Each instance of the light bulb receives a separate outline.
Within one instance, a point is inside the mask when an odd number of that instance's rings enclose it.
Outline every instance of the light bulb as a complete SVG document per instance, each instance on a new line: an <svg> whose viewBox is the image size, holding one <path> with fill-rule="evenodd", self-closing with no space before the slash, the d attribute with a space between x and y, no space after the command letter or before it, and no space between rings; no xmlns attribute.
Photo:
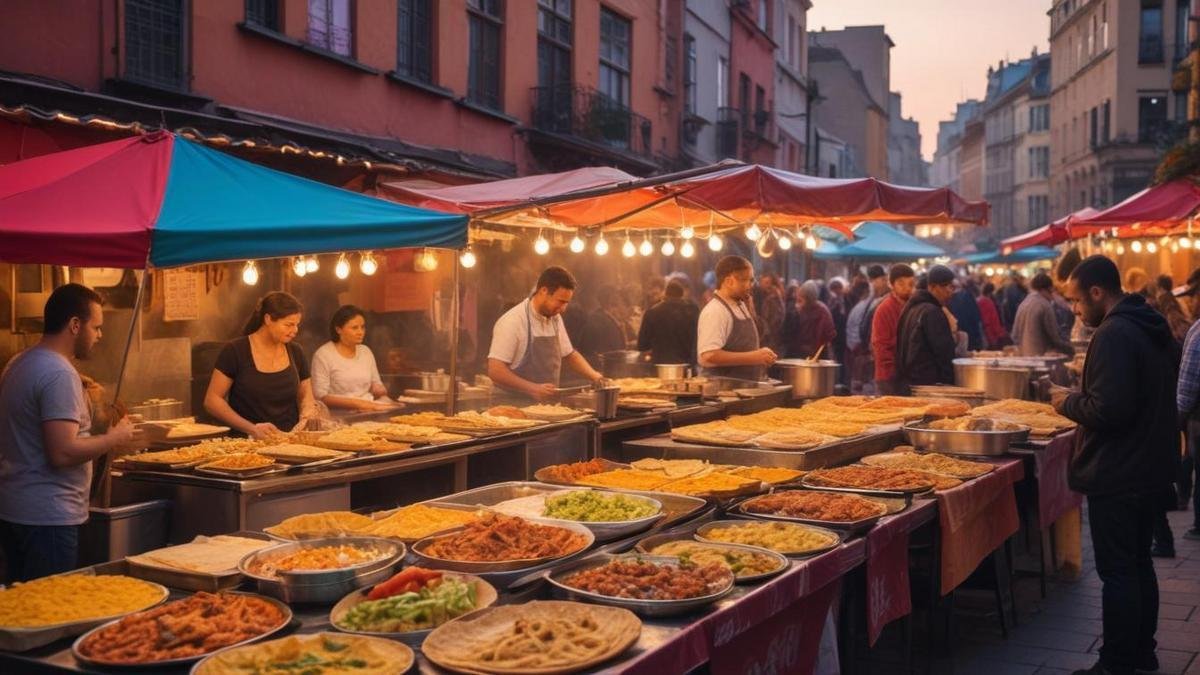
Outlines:
<svg viewBox="0 0 1200 675"><path fill-rule="evenodd" d="M347 279L351 271L350 265L344 253L339 258L335 266L335 276L340 279Z"/></svg>
<svg viewBox="0 0 1200 675"><path fill-rule="evenodd" d="M627 258L633 258L637 253L637 248L629 238L627 238L622 247L622 255Z"/></svg>
<svg viewBox="0 0 1200 675"><path fill-rule="evenodd" d="M460 263L463 268L472 268L476 265L477 259L471 248L468 246L460 255Z"/></svg>
<svg viewBox="0 0 1200 675"><path fill-rule="evenodd" d="M691 240L684 240L679 251L680 255L685 258L690 258L694 256L695 252L695 247Z"/></svg>
<svg viewBox="0 0 1200 675"><path fill-rule="evenodd" d="M296 257L293 262L293 272L299 277L303 277L308 273L306 261L303 257Z"/></svg>
<svg viewBox="0 0 1200 675"><path fill-rule="evenodd" d="M1122 243L1118 243L1117 246L1116 251L1118 255L1124 255L1126 251L1125 247Z"/></svg>
<svg viewBox="0 0 1200 675"><path fill-rule="evenodd" d="M576 234L569 244L570 251L574 253L580 253L586 248L586 244L584 240Z"/></svg>
<svg viewBox="0 0 1200 675"><path fill-rule="evenodd" d="M369 251L361 256L360 263L360 271L367 276L372 276L378 269L378 264L373 255Z"/></svg>
<svg viewBox="0 0 1200 675"><path fill-rule="evenodd" d="M1170 245L1170 249L1172 253L1177 253L1179 250L1179 246L1177 242L1173 241L1172 241Z"/></svg>
<svg viewBox="0 0 1200 675"><path fill-rule="evenodd" d="M318 271L319 267L319 261L315 255L309 257L306 262L306 271L309 273L314 273Z"/></svg>
<svg viewBox="0 0 1200 675"><path fill-rule="evenodd" d="M811 250L815 250L818 245L816 239L810 232L805 239L805 248Z"/></svg>
<svg viewBox="0 0 1200 675"><path fill-rule="evenodd" d="M1131 248L1134 253L1138 253L1142 252L1143 246L1141 241L1135 241L1131 243Z"/></svg>
<svg viewBox="0 0 1200 675"><path fill-rule="evenodd" d="M539 255L546 255L550 249L550 242L544 238L540 232L534 243L534 251Z"/></svg>
<svg viewBox="0 0 1200 675"><path fill-rule="evenodd" d="M1192 248L1200 250L1200 237L1198 237L1193 240L1192 244Z"/></svg>
<svg viewBox="0 0 1200 675"><path fill-rule="evenodd" d="M1186 249L1190 249L1192 246L1192 241L1185 237L1179 239L1178 243L1181 248Z"/></svg>
<svg viewBox="0 0 1200 675"><path fill-rule="evenodd" d="M653 245L648 236L645 236L638 249L641 256L651 256L654 250Z"/></svg>
<svg viewBox="0 0 1200 675"><path fill-rule="evenodd" d="M757 241L762 236L762 232L757 223L753 223L745 229L745 235L751 242Z"/></svg>
<svg viewBox="0 0 1200 675"><path fill-rule="evenodd" d="M995 275L995 269L990 267L985 269L985 272L986 276L990 277Z"/></svg>
<svg viewBox="0 0 1200 675"><path fill-rule="evenodd" d="M1150 253L1157 253L1158 247L1156 243L1152 241L1146 245L1146 250Z"/></svg>
<svg viewBox="0 0 1200 675"><path fill-rule="evenodd" d="M720 252L723 248L723 242L719 234L712 233L708 240L708 246L711 252Z"/></svg>
<svg viewBox="0 0 1200 675"><path fill-rule="evenodd" d="M1159 243L1164 246L1166 246L1170 241L1170 237L1165 235L1164 236L1160 238Z"/></svg>
<svg viewBox="0 0 1200 675"><path fill-rule="evenodd" d="M596 255L603 256L609 251L609 245L601 233L594 246L594 251Z"/></svg>
<svg viewBox="0 0 1200 675"><path fill-rule="evenodd" d="M689 225L685 225L680 232L680 237L685 240L690 239L694 237L694 229Z"/></svg>
<svg viewBox="0 0 1200 675"><path fill-rule="evenodd" d="M660 250L663 256L670 256L674 255L676 249L674 244L671 239L667 238L663 243Z"/></svg>
<svg viewBox="0 0 1200 675"><path fill-rule="evenodd" d="M256 285L259 279L259 274L255 262L249 259L245 264L242 274L242 280L247 285Z"/></svg>
<svg viewBox="0 0 1200 675"><path fill-rule="evenodd" d="M788 251L792 246L792 241L790 237L786 234L780 232L778 239L778 246L780 250L784 251Z"/></svg>
<svg viewBox="0 0 1200 675"><path fill-rule="evenodd" d="M755 247L760 256L764 258L770 258L774 254L776 247L774 238L769 231L761 237L760 237Z"/></svg>

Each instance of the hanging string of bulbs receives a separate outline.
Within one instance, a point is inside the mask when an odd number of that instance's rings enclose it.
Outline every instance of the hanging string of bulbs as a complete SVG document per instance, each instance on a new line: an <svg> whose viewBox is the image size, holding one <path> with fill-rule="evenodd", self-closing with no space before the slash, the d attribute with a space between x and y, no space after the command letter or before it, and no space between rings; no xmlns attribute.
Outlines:
<svg viewBox="0 0 1200 675"><path fill-rule="evenodd" d="M320 262L316 255L291 257L290 268L297 277L303 277L318 272L320 268ZM372 251L359 252L359 271L366 276L373 276L378 270L379 265ZM260 278L260 273L257 260L247 260L244 264L241 277L244 284L253 286L257 284ZM339 254L334 267L334 274L339 279L347 279L352 271L349 254L344 252Z"/></svg>

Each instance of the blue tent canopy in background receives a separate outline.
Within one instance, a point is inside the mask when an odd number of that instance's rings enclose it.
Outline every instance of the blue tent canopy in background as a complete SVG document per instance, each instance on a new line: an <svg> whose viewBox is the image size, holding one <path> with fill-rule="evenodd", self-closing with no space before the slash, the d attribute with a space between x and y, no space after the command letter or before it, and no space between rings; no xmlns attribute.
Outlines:
<svg viewBox="0 0 1200 675"><path fill-rule="evenodd" d="M854 242L838 243L829 239L823 239L814 253L815 258L823 260L837 260L852 259L866 261L909 261L921 258L932 258L946 255L941 248L927 243L886 223L875 221L865 221L854 229Z"/></svg>
<svg viewBox="0 0 1200 675"><path fill-rule="evenodd" d="M968 255L963 260L968 264L1017 264L1028 263L1059 258L1060 253L1056 249L1044 246L1034 246L1014 251L1006 256L999 250L987 251Z"/></svg>

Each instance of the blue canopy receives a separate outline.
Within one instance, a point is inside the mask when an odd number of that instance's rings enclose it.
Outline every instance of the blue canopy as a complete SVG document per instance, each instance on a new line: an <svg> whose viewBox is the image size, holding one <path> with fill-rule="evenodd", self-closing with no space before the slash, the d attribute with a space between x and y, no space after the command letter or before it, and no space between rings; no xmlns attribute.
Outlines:
<svg viewBox="0 0 1200 675"><path fill-rule="evenodd" d="M153 265L163 267L215 261L278 257L339 251L415 247L460 248L466 244L467 217L393 203L260 166L176 137L161 209L154 224L150 258Z"/></svg>
<svg viewBox="0 0 1200 675"><path fill-rule="evenodd" d="M908 261L920 258L932 258L945 255L944 251L886 223L875 221L865 221L854 229L855 241L842 244L829 240L822 240L814 254L817 259L830 260L851 259L867 261Z"/></svg>
<svg viewBox="0 0 1200 675"><path fill-rule="evenodd" d="M965 256L964 261L968 264L1016 264L1027 263L1058 258L1060 254L1056 249L1044 246L1033 246L1015 251L1006 256L999 250L981 252Z"/></svg>

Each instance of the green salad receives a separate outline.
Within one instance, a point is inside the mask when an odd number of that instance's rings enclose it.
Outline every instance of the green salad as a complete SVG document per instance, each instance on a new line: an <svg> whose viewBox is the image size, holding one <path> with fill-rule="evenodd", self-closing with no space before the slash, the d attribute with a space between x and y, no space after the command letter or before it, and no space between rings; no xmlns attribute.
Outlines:
<svg viewBox="0 0 1200 675"><path fill-rule="evenodd" d="M475 585L456 579L443 579L440 583L428 585L416 592L408 592L378 600L368 600L355 605L337 621L337 626L344 629L368 632L404 632L431 629L474 610L477 602Z"/></svg>
<svg viewBox="0 0 1200 675"><path fill-rule="evenodd" d="M576 491L563 494L550 496L545 501L545 509L543 513L545 517L582 522L614 522L635 520L655 515L660 511L654 504L641 499L620 494L591 491Z"/></svg>

